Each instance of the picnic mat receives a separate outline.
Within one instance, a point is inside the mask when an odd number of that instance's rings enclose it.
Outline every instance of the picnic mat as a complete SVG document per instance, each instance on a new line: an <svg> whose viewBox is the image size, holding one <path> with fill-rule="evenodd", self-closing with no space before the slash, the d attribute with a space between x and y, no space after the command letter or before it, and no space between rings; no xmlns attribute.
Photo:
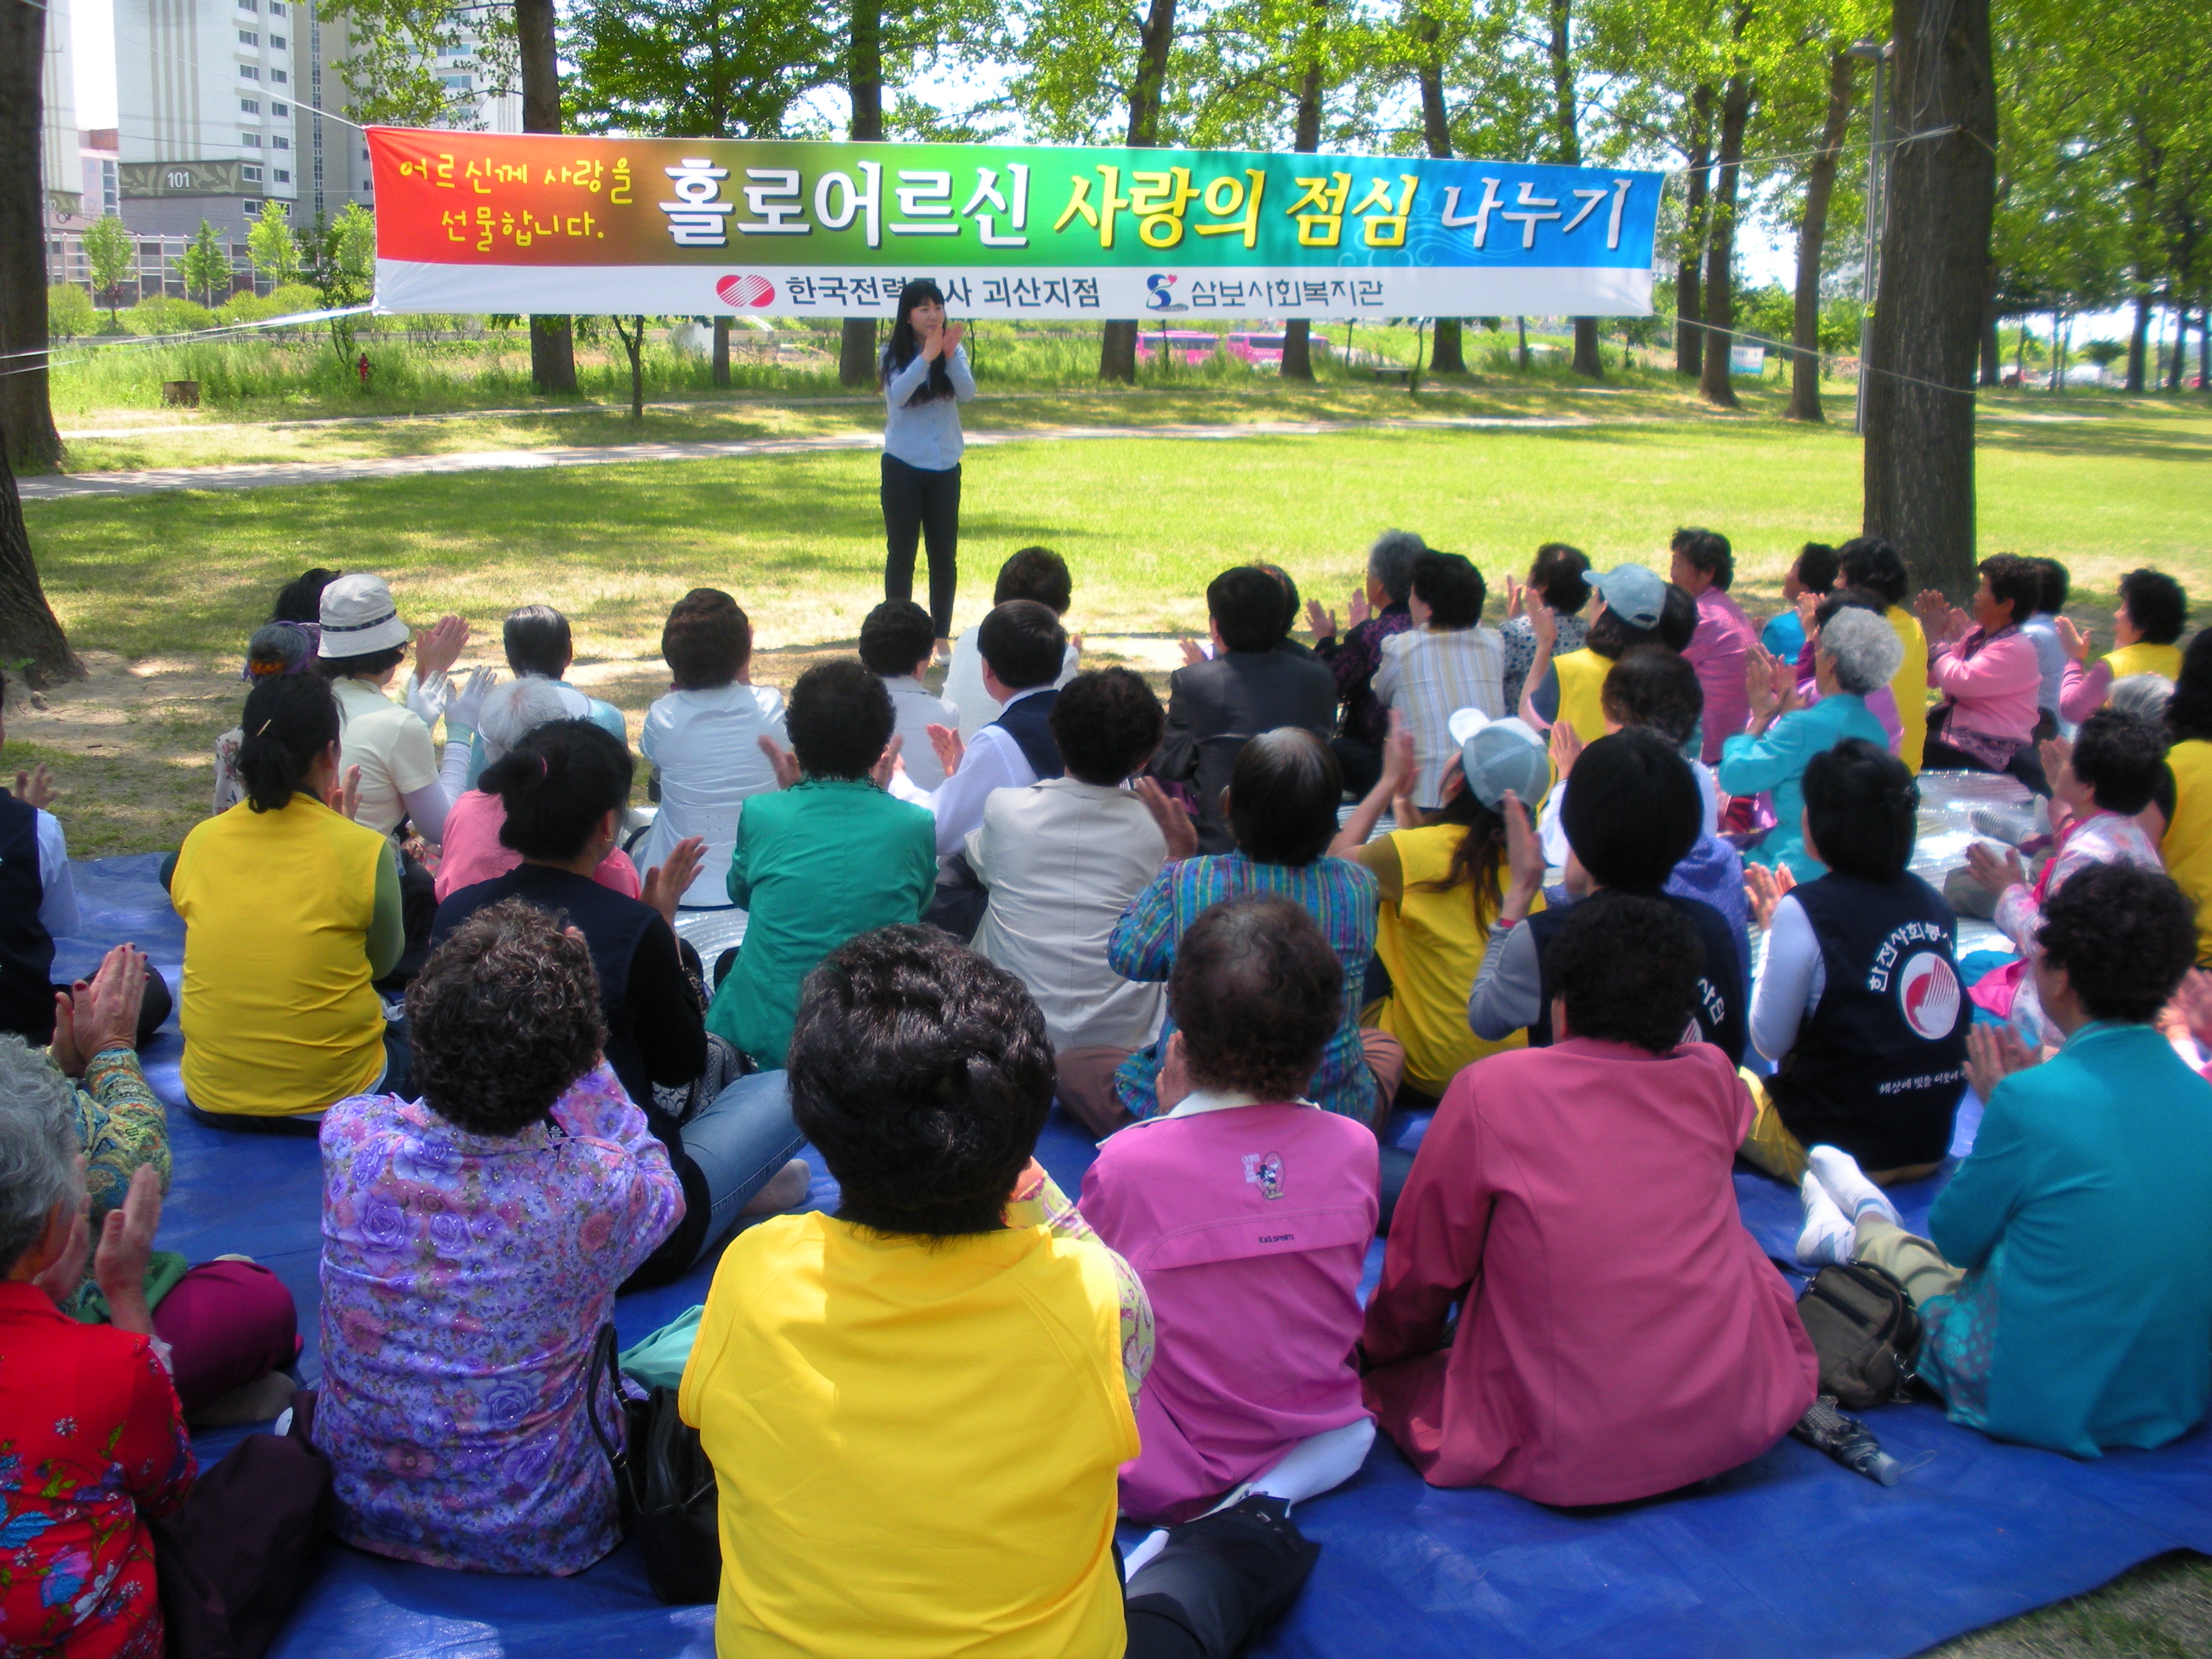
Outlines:
<svg viewBox="0 0 2212 1659"><path fill-rule="evenodd" d="M1899 1659L1952 1636L2100 1584L2136 1563L2179 1547L2212 1553L2212 1439L2203 1428L2157 1453L2119 1452L2090 1462L1999 1443L1948 1424L1936 1407L1919 1403L1869 1413L1875 1433L1907 1470L1899 1486L1884 1490L1788 1439L1749 1465L1686 1492L1599 1510L1553 1510L1498 1492L1428 1489L1383 1439L1352 1483L1298 1509L1299 1526L1323 1548L1302 1600L1253 1652L1271 1659L1389 1652L1395 1659L1522 1654L1593 1659ZM577 1659L712 1655L712 1608L665 1608L653 1601L634 1547L566 1581L439 1572L333 1546L276 1648L277 1659L483 1659L532 1650ZM176 1175L159 1243L198 1260L226 1250L252 1254L283 1276L301 1306L304 1380L315 1379L319 1177L313 1139L209 1129L172 1109ZM182 935L156 879L157 857L143 855L76 866L87 935L63 946L57 975L88 971L106 944L133 939L176 984ZM1745 1171L1735 1181L1745 1222L1770 1255L1788 1261L1799 1222L1792 1189ZM712 1273L704 1267L678 1283L617 1304L621 1340L631 1344L703 1297ZM1055 1112L1039 1146L1040 1158L1072 1194L1093 1154L1087 1138ZM147 1048L148 1073L173 1109L179 1102L173 1029ZM1918 1226L1948 1171L1895 1194L1910 1225ZM817 1173L809 1206L834 1204L835 1185L810 1152ZM201 1437L204 1464L240 1437L235 1431ZM1393 1126L1393 1137L1411 1143L1425 1124L1419 1116ZM1969 1104L1960 1122L1962 1152L1978 1115ZM1368 1261L1370 1288L1383 1246Z"/></svg>

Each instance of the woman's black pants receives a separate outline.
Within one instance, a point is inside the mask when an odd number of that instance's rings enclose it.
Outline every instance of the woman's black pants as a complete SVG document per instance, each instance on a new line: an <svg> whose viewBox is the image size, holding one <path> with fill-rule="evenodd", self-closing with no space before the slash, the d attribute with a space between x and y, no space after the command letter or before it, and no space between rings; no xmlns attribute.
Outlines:
<svg viewBox="0 0 2212 1659"><path fill-rule="evenodd" d="M945 470L918 469L885 453L881 459L881 497L887 544L884 589L886 601L911 600L918 540L926 546L928 567L929 608L936 638L950 638L957 579L957 552L962 472L959 464Z"/></svg>

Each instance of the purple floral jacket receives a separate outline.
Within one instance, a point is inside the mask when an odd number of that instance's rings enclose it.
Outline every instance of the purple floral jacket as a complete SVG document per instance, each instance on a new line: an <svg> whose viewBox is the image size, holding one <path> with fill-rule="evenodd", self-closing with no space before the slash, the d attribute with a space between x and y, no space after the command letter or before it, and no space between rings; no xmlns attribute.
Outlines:
<svg viewBox="0 0 2212 1659"><path fill-rule="evenodd" d="M586 1415L594 1335L611 1315L616 1289L681 1220L684 1199L664 1148L605 1064L574 1084L544 1121L510 1138L465 1133L420 1103L381 1095L348 1098L328 1109L319 1133L325 1179L320 1334L325 1370L315 1437L334 1465L337 1533L349 1542L378 1553L444 1568L564 1576L590 1566L619 1541L612 1475Z"/></svg>

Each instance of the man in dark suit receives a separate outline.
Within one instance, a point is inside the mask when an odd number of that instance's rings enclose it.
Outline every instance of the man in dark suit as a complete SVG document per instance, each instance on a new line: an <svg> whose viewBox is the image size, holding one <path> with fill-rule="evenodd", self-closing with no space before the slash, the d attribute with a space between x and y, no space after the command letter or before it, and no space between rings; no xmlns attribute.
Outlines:
<svg viewBox="0 0 2212 1659"><path fill-rule="evenodd" d="M1277 650L1285 633L1283 586L1261 567L1239 567L1221 573L1206 590L1214 655L1172 674L1165 734L1152 770L1165 781L1191 782L1197 799L1199 847L1204 854L1230 851L1233 842L1221 812L1221 796L1244 740L1282 726L1302 726L1325 738L1335 729L1336 684L1329 668L1314 658Z"/></svg>

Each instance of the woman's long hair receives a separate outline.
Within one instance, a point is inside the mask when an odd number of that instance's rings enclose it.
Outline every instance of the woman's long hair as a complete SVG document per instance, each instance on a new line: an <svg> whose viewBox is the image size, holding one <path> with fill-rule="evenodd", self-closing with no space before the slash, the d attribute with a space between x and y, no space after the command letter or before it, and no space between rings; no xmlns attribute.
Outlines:
<svg viewBox="0 0 2212 1659"><path fill-rule="evenodd" d="M2184 654L2183 667L2166 709L2166 723L2173 741L2212 740L2212 629L2199 631Z"/></svg>
<svg viewBox="0 0 2212 1659"><path fill-rule="evenodd" d="M1502 908L1503 893L1500 873L1506 844L1506 823L1501 813L1484 805L1470 788L1462 787L1431 815L1429 822L1464 825L1465 830L1455 849L1450 864L1443 877L1415 884L1419 890L1446 892L1467 883L1471 885L1474 915L1479 923L1496 915Z"/></svg>
<svg viewBox="0 0 2212 1659"><path fill-rule="evenodd" d="M911 313L919 304L932 301L943 307L943 293L933 281L920 279L908 282L902 290L897 304L896 319L879 364L879 384L884 385L910 364L921 349L921 340L912 323ZM946 354L940 352L922 384L905 400L908 408L956 396L946 367Z"/></svg>

